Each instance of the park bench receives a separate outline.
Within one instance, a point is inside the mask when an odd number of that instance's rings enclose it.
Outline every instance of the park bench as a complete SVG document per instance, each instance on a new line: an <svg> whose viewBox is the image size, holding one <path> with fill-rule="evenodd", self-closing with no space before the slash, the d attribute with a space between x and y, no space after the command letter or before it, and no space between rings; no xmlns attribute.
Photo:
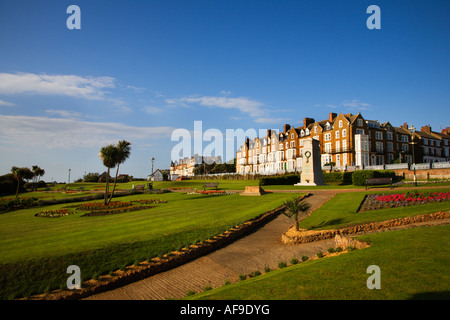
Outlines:
<svg viewBox="0 0 450 320"><path fill-rule="evenodd" d="M145 185L137 185L136 188L136 190L144 190L145 189Z"/></svg>
<svg viewBox="0 0 450 320"><path fill-rule="evenodd" d="M215 188L217 192L218 184L219 183L205 183L203 186L204 192L206 188Z"/></svg>
<svg viewBox="0 0 450 320"><path fill-rule="evenodd" d="M79 191L83 191L84 189L84 187L80 187L76 190Z"/></svg>
<svg viewBox="0 0 450 320"><path fill-rule="evenodd" d="M370 178L366 179L366 190L368 190L368 186L377 185L385 185L389 184L391 189L393 188L392 182L392 178L391 177L388 177L384 178Z"/></svg>

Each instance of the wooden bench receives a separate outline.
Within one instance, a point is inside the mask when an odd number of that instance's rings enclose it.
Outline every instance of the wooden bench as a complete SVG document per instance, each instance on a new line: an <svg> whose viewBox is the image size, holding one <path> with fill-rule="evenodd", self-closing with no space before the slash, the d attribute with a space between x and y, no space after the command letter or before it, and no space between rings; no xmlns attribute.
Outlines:
<svg viewBox="0 0 450 320"><path fill-rule="evenodd" d="M145 189L145 185L137 185L136 188L136 190L144 190Z"/></svg>
<svg viewBox="0 0 450 320"><path fill-rule="evenodd" d="M218 184L219 183L205 183L203 186L204 192L206 188L215 188L217 192Z"/></svg>
<svg viewBox="0 0 450 320"><path fill-rule="evenodd" d="M366 190L368 190L368 186L371 185L385 185L389 184L391 189L393 188L392 182L392 178L390 177L388 178L370 178L366 179Z"/></svg>

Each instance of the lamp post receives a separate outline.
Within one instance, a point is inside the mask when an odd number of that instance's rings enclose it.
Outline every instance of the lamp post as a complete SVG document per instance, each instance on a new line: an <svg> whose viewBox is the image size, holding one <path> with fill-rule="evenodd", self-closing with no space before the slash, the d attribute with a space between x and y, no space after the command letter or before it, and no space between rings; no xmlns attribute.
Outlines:
<svg viewBox="0 0 450 320"><path fill-rule="evenodd" d="M155 158L153 157L151 158L152 164L152 175L154 171L154 164Z"/></svg>
<svg viewBox="0 0 450 320"><path fill-rule="evenodd" d="M415 165L415 149L414 145L416 144L414 141L415 128L412 126L410 129L411 138L411 142L410 143L412 146L413 165L414 175L414 185L417 186L416 168Z"/></svg>
<svg viewBox="0 0 450 320"><path fill-rule="evenodd" d="M71 170L69 167L68 172L69 172L68 179L68 188L69 190L70 180L70 176Z"/></svg>

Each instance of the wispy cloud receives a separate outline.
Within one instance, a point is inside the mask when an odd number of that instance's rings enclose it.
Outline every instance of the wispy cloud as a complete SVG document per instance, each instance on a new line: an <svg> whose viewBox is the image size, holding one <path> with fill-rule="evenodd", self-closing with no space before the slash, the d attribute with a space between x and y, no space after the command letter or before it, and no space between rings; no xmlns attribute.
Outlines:
<svg viewBox="0 0 450 320"><path fill-rule="evenodd" d="M350 100L346 100L342 102L341 105L342 106L359 110L367 110L370 108L370 104L358 101L359 100L354 100L348 101Z"/></svg>
<svg viewBox="0 0 450 320"><path fill-rule="evenodd" d="M98 77L71 75L54 75L27 73L0 73L0 94L10 95L21 94L57 95L61 95L94 100L104 100L108 89L115 88L115 79L111 77Z"/></svg>
<svg viewBox="0 0 450 320"><path fill-rule="evenodd" d="M47 115L52 116L58 116L62 118L74 119L78 119L82 117L81 113L65 110L46 109L45 112Z"/></svg>
<svg viewBox="0 0 450 320"><path fill-rule="evenodd" d="M16 104L12 103L6 101L0 100L0 106L7 106L5 107L16 106L14 105Z"/></svg>
<svg viewBox="0 0 450 320"><path fill-rule="evenodd" d="M147 106L147 107L142 108L142 112L143 111L148 114L153 115L162 114L164 112L164 108L155 107L151 106Z"/></svg>
<svg viewBox="0 0 450 320"><path fill-rule="evenodd" d="M139 140L143 143L147 143L151 140L165 138L169 138L175 128L171 127L141 127L131 126L115 122L90 122L72 118L57 118L22 116L10 116L0 115L0 143L7 145L19 145L23 147L33 147L71 149L75 148L94 147L98 147L124 139L134 143ZM65 115L63 110L50 110L46 113Z"/></svg>
<svg viewBox="0 0 450 320"><path fill-rule="evenodd" d="M210 108L235 109L251 117L256 123L264 123L277 122L277 119L274 119L269 108L263 103L259 101L245 97L212 96L191 96L175 99L166 99L166 103L174 105L188 106L193 104ZM224 94L229 94L229 92L220 92Z"/></svg>

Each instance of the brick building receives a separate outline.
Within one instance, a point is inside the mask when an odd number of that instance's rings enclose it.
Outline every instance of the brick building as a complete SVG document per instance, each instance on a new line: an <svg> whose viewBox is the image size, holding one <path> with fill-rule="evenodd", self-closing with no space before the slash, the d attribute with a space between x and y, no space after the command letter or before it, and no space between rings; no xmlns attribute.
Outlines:
<svg viewBox="0 0 450 320"><path fill-rule="evenodd" d="M406 123L399 127L392 126L389 122L381 123L376 120L364 119L360 112L356 115L330 113L328 119L317 121L312 118L304 118L302 127L293 127L287 123L283 127L283 131L279 132L268 130L266 136L251 139L247 138L242 146L236 151L236 172L243 174L271 174L301 171L303 158L302 150L305 139L313 138L319 141L321 148L321 160L322 166L331 165L338 168L371 166L376 165L392 164L396 162L411 163L446 161L450 160L449 154L450 128L446 128L440 133L431 131L430 126L422 127L420 131L408 126Z"/></svg>

